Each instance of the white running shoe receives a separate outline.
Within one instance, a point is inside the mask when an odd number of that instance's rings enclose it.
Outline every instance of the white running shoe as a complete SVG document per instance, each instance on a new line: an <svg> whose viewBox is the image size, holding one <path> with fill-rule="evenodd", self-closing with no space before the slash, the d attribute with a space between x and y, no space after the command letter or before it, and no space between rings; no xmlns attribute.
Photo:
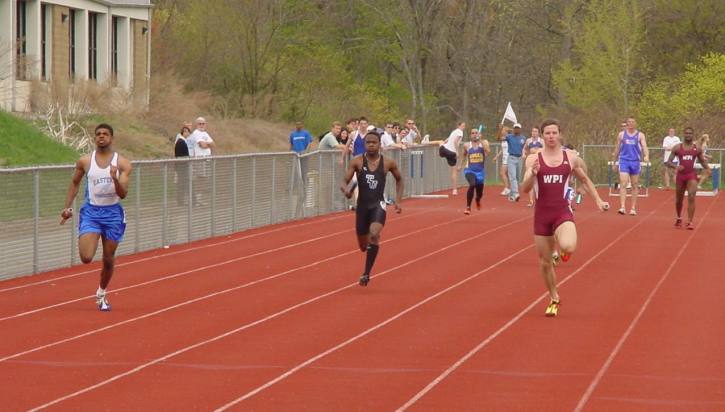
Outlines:
<svg viewBox="0 0 725 412"><path fill-rule="evenodd" d="M505 196L506 196L510 194L510 189L506 188L504 188L502 192L501 191L500 195Z"/></svg>
<svg viewBox="0 0 725 412"><path fill-rule="evenodd" d="M97 293L96 296L97 298L96 302L98 306L100 311L109 311L111 310L111 306L106 297L105 294L101 294Z"/></svg>
<svg viewBox="0 0 725 412"><path fill-rule="evenodd" d="M100 311L109 311L111 310L111 306L110 304L104 296L104 299L103 297L98 305Z"/></svg>

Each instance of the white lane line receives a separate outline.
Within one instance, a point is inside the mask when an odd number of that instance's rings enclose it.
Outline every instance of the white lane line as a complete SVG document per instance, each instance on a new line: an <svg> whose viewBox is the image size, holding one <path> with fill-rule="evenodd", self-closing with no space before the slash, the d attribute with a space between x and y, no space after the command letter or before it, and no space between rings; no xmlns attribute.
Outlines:
<svg viewBox="0 0 725 412"><path fill-rule="evenodd" d="M114 289L110 292L113 293L136 288L183 276L200 271L222 266L244 260L296 247L305 244L315 242L319 240L351 232L350 228L341 231L279 247L235 258L209 265L199 267L189 270L175 273L148 281ZM3 317L0 317L0 322L29 315L50 309L81 301L94 298L96 295L88 295L82 297L57 303L39 308ZM411 217L423 214L423 211L418 213L406 215L405 217Z"/></svg>
<svg viewBox="0 0 725 412"><path fill-rule="evenodd" d="M191 246L181 245L182 249L147 257L116 264L116 268L158 259L208 248L240 241L264 235L275 233L280 231L322 222L339 219L348 216L342 215L320 220L316 220L309 222L281 227L276 228L240 237L198 246ZM7 288L0 289L0 293L11 291L53 282L60 280L72 278L86 274L94 273L98 273L99 267L91 270L87 270L76 273L66 275ZM196 240L192 242L197 242L202 240ZM234 236L232 234L227 236Z"/></svg>
<svg viewBox="0 0 725 412"><path fill-rule="evenodd" d="M701 226L698 226L689 237L683 246L678 252L665 272L648 295L641 307L633 319L612 350L610 354L589 385L573 411L580 412L586 405L594 391L629 337L653 299L658 290L671 273L673 268L687 248L690 243ZM700 225L702 225L716 201L713 201L708 207L701 221Z"/></svg>
<svg viewBox="0 0 725 412"><path fill-rule="evenodd" d="M122 378L130 375L178 355L219 340L239 332L283 315L294 310L332 295L344 290L355 287L359 287L357 282L356 282L307 300L265 317L244 325L220 335L180 349L176 351L155 359L130 370L113 376L105 380L72 393L51 401L32 409L32 411L40 410L93 390ZM452 244L443 248L436 250L372 276L370 278L377 278L398 269L440 253L457 246L463 243L471 241L495 231L525 220L531 219L531 215L526 217L511 221L507 223L488 230L477 235ZM455 220L471 219L467 216ZM528 246L525 250L533 246Z"/></svg>
<svg viewBox="0 0 725 412"><path fill-rule="evenodd" d="M360 252L356 249L281 272L237 286L208 294L207 295L184 301L177 304L109 325L80 334L43 345L10 355L0 358L0 362L5 361L75 340L123 325L151 317L165 312L224 294L245 288L277 278L299 270L305 269L353 254ZM383 244L407 237L445 225L466 219L465 217L461 217L397 236L381 242Z"/></svg>
<svg viewBox="0 0 725 412"><path fill-rule="evenodd" d="M383 327L425 304L485 273L533 247L533 245L529 245L500 260L484 269L422 300L389 318L343 342L305 361L290 369L286 372L252 390L232 401L214 410L217 412L223 411L253 396L288 377L301 369L326 356Z"/></svg>
<svg viewBox="0 0 725 412"><path fill-rule="evenodd" d="M527 313L531 310L547 297L549 293L545 293L540 296L500 328L490 335L465 355L458 360L399 408L396 410L400 412L404 411L414 404L429 392L442 381L469 359L521 319ZM585 262L576 270L559 282L556 286L561 286L576 275L621 239L633 231L647 219L653 215L661 205L647 215L645 219L640 219L638 223L625 231L597 253Z"/></svg>

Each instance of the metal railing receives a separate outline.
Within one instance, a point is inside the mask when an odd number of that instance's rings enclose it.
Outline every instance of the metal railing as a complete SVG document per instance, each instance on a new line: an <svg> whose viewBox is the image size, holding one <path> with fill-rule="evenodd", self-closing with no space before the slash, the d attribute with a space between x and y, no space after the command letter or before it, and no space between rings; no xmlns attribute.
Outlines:
<svg viewBox="0 0 725 412"><path fill-rule="evenodd" d="M299 156L291 152L144 161L134 161L128 197L121 202L126 210L127 227L124 239L119 246L117 255L123 255L245 230L250 228L345 210L351 205L338 189L347 163L339 151L318 151ZM73 165L0 169L0 279L42 272L80 263L77 248L78 225L77 214L64 225L59 225L60 215L74 169ZM405 150L385 150L384 155L393 157L398 164L405 182L405 197L442 190L450 187L450 170L444 160L438 157L438 146L416 146ZM385 191L390 198L395 198L395 181L389 174ZM77 211L83 200L80 194L73 206ZM100 246L96 258L100 258Z"/></svg>

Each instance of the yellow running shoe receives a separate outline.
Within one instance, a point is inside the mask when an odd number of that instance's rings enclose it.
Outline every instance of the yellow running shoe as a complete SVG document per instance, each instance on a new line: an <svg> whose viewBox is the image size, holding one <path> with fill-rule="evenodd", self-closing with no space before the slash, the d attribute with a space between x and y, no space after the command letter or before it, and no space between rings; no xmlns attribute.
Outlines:
<svg viewBox="0 0 725 412"><path fill-rule="evenodd" d="M560 300L557 301L551 300L545 312L545 316L549 317L553 317L557 316L559 307L560 305Z"/></svg>

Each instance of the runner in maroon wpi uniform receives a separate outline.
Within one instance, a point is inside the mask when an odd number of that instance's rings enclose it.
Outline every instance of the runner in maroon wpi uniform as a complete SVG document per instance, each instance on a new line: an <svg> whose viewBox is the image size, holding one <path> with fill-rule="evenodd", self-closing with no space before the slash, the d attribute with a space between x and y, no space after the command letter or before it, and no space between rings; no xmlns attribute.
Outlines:
<svg viewBox="0 0 725 412"><path fill-rule="evenodd" d="M359 280L360 286L367 286L370 278L370 272L378 253L379 248L380 234L385 223L387 205L384 197L386 177L388 172L392 173L396 181L396 198L395 209L397 213L401 213L400 203L403 195L403 181L396 162L392 159L383 157L380 153L380 135L373 130L365 135L365 153L352 159L343 179L341 189L347 198L351 197L356 184L349 184L356 173L359 192L356 209L356 231L361 252L367 251L365 269Z"/></svg>
<svg viewBox="0 0 725 412"><path fill-rule="evenodd" d="M709 166L701 149L694 142L694 130L690 127L684 128L684 142L674 146L666 163L667 166L677 170L676 179L676 217L675 227L682 227L682 222L681 215L683 204L684 192L688 191L688 218L687 229L694 229L693 221L695 210L695 200L698 182L698 177L694 168L695 162L698 158L706 173L711 173ZM679 165L673 162L676 156L679 160Z"/></svg>
<svg viewBox="0 0 725 412"><path fill-rule="evenodd" d="M570 202L571 189L568 184L570 175L574 175L596 202L599 209L603 211L609 209L609 204L601 199L593 184L586 174L584 161L573 151L562 150L560 127L558 121L552 119L544 121L540 130L543 135L544 147L541 152L529 155L526 160L526 169L522 186L523 194L535 189L536 197L534 223L535 244L539 255L541 272L550 295L550 302L545 312L546 316L556 316L560 303L556 282L552 256L557 248L561 251L561 259L566 262L577 247L577 234Z"/></svg>

